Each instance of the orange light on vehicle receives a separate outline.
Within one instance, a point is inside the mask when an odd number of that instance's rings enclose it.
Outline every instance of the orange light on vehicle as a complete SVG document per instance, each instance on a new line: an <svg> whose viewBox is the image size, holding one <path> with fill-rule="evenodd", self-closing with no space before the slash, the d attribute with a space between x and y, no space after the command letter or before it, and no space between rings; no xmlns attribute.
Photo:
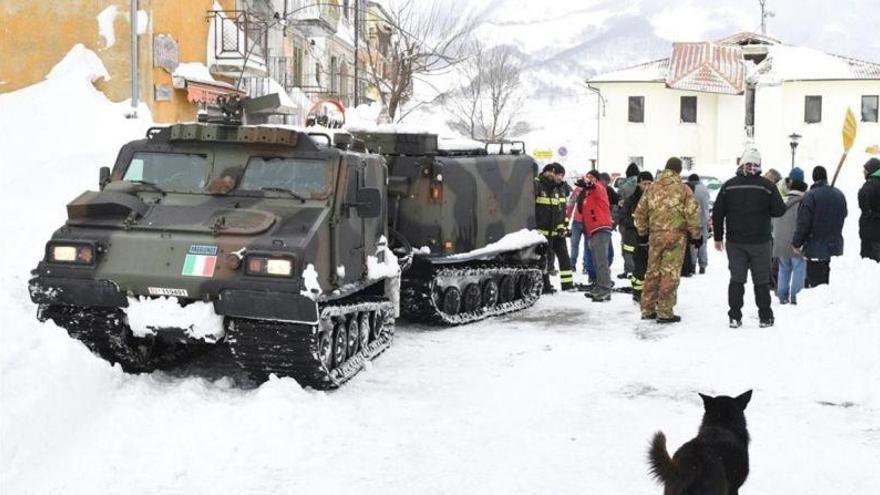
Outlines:
<svg viewBox="0 0 880 495"><path fill-rule="evenodd" d="M454 251L455 245L453 241L449 240L448 240L444 242L443 246L444 252L450 252Z"/></svg>
<svg viewBox="0 0 880 495"><path fill-rule="evenodd" d="M263 265L266 259L256 257L252 257L248 259L247 271L250 273L255 274L263 273Z"/></svg>
<svg viewBox="0 0 880 495"><path fill-rule="evenodd" d="M430 190L430 197L432 201L436 202L440 202L442 198L442 184L437 184L435 185L431 185Z"/></svg>

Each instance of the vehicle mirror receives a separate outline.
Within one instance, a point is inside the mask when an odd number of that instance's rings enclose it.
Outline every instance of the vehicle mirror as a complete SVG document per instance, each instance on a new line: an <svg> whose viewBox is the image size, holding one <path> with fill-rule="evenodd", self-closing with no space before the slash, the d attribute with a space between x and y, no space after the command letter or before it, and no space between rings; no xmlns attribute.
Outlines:
<svg viewBox="0 0 880 495"><path fill-rule="evenodd" d="M358 216L362 218L376 218L380 216L382 204L381 191L377 188L363 188L357 190L357 204L356 202Z"/></svg>
<svg viewBox="0 0 880 495"><path fill-rule="evenodd" d="M99 169L99 190L103 190L106 185L110 182L110 168L105 166Z"/></svg>

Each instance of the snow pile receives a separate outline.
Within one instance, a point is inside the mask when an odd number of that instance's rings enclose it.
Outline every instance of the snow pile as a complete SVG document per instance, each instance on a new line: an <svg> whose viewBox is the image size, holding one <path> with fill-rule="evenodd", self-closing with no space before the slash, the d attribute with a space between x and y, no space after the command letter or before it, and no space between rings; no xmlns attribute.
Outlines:
<svg viewBox="0 0 880 495"><path fill-rule="evenodd" d="M207 342L216 342L224 336L223 317L215 313L212 304L201 301L193 302L182 308L177 299L172 297L162 297L154 299L144 299L128 298L129 306L124 310L128 318L128 323L134 335L140 337L154 334L156 329L165 328L184 328L187 336L196 339L201 339Z"/></svg>
<svg viewBox="0 0 880 495"><path fill-rule="evenodd" d="M81 44L76 44L59 63L54 66L46 76L47 80L62 80L70 77L70 82L75 83L85 81L90 83L102 79L109 81L111 77L98 56L92 51L87 49ZM40 91L34 90L35 96L55 96L51 91ZM24 92L41 87L39 84L31 87L20 90ZM9 104L13 103L13 99L8 99ZM7 115L7 119L13 116Z"/></svg>
<svg viewBox="0 0 880 495"><path fill-rule="evenodd" d="M99 28L99 35L105 39L105 49L112 47L115 43L115 38L114 23L115 19L118 14L118 9L116 5L112 5L107 7L96 16Z"/></svg>
<svg viewBox="0 0 880 495"><path fill-rule="evenodd" d="M398 259L394 254L387 246L387 239L382 235L377 245L377 250L376 255L371 255L367 257L367 276L369 280L388 279L395 278L400 272L400 268L398 263ZM378 261L381 256L382 261Z"/></svg>
<svg viewBox="0 0 880 495"><path fill-rule="evenodd" d="M309 263L303 271L302 276L304 289L301 290L301 294L314 300L322 293L322 290L319 282L318 273L312 263Z"/></svg>
<svg viewBox="0 0 880 495"><path fill-rule="evenodd" d="M489 258L499 253L519 250L531 246L547 242L545 237L536 231L527 229L523 229L516 232L507 234L497 241L472 251L449 256L448 259L480 258Z"/></svg>
<svg viewBox="0 0 880 495"><path fill-rule="evenodd" d="M202 62L193 62L189 63L181 63L176 67L172 73L172 77L195 81L204 82L214 84L218 82L212 75L207 67Z"/></svg>

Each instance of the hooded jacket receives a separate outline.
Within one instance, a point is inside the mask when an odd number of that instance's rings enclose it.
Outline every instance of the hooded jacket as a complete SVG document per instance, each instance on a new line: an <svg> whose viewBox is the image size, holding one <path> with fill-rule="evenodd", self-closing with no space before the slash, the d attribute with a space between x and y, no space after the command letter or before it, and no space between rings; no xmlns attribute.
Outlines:
<svg viewBox="0 0 880 495"><path fill-rule="evenodd" d="M573 213L575 221L582 222L586 231L591 235L595 232L601 230L611 230L613 226L610 203L606 186L600 182L589 184L581 178L576 184L576 188L568 205L569 216Z"/></svg>
<svg viewBox="0 0 880 495"><path fill-rule="evenodd" d="M792 241L797 226L798 212L798 208L802 200L805 193L797 190L792 190L787 194L785 203L786 207L786 211L784 215L772 220L774 241L772 254L774 258L792 257L797 255L792 248Z"/></svg>
<svg viewBox="0 0 880 495"><path fill-rule="evenodd" d="M844 241L842 231L847 211L846 199L842 192L825 181L821 180L816 182L804 196L798 211L797 229L792 240L792 245L803 249L804 256L813 259L826 259L843 254Z"/></svg>
<svg viewBox="0 0 880 495"><path fill-rule="evenodd" d="M868 242L880 242L880 161L873 161L869 165L868 172L868 176L858 193L858 202L861 213L859 220L859 233L862 240Z"/></svg>

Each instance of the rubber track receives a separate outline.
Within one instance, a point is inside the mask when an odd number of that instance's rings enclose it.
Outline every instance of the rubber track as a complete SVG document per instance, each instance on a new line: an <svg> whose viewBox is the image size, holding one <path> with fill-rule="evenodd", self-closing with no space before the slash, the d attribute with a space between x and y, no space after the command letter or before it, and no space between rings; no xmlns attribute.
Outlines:
<svg viewBox="0 0 880 495"><path fill-rule="evenodd" d="M328 320L332 317L349 315L361 311L382 311L385 316L381 334L353 356L349 357L341 366L328 370L319 358L319 334L322 326L274 321L231 318L226 330L226 340L238 365L257 379L263 379L270 374L293 377L300 385L323 390L337 388L357 374L364 366L366 362L375 358L389 347L393 338L394 323L392 303L384 298L358 297L345 303L330 303L321 309L321 320Z"/></svg>
<svg viewBox="0 0 880 495"><path fill-rule="evenodd" d="M407 320L436 325L451 326L464 324L528 308L535 304L541 295L543 287L542 271L537 268L518 265L510 265L486 263L478 266L454 268L444 267L436 267L430 280L418 279L404 280L401 290L401 312ZM530 275L533 283L531 293L526 297L503 303L499 303L491 308L482 307L471 312L463 312L453 315L447 314L439 309L432 295L438 279L448 278L459 279L474 277L483 278L491 274L519 275L524 273Z"/></svg>

